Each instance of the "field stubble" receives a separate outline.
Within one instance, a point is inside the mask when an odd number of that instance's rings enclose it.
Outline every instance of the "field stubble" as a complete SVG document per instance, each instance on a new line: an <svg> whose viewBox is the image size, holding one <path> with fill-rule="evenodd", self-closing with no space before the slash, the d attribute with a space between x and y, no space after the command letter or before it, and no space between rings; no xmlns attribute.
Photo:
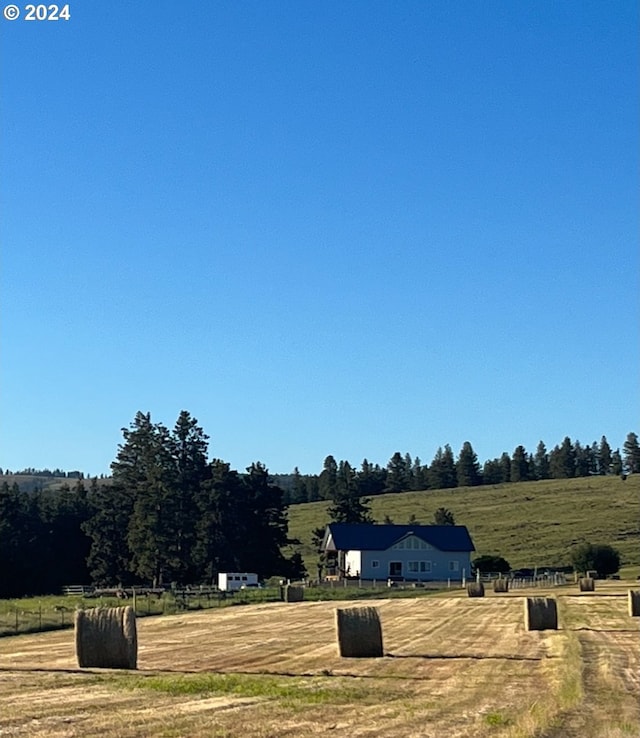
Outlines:
<svg viewBox="0 0 640 738"><path fill-rule="evenodd" d="M99 734L105 738L207 736L255 738L337 734L375 738L398 736L465 738L545 736L597 738L636 735L640 722L638 673L640 662L637 619L628 618L622 589L608 588L587 597L560 589L560 618L560 631L526 632L523 626L522 593L469 600L462 592L426 598L376 601L383 625L385 658L377 659L340 659L337 653L333 602L277 603L138 620L138 672L77 668L70 630L0 639L0 737L67 738Z"/></svg>

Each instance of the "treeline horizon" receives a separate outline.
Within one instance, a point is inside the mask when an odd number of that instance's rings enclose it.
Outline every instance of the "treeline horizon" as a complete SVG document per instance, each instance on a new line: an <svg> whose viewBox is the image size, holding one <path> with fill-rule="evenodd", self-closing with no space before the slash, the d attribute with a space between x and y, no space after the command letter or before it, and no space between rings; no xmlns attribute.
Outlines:
<svg viewBox="0 0 640 738"><path fill-rule="evenodd" d="M617 476L640 472L640 447L637 433L631 432L627 434L622 454L619 447L613 449L605 436L589 445L584 445L567 436L549 451L542 439L538 444L535 452L530 452L522 445L518 445L512 454L505 452L480 464L470 441L465 441L456 457L450 445L439 446L430 464L424 466L419 457L406 453L395 452L385 467L370 462L365 457L358 470L345 460L336 461L332 454L325 457L322 471L317 474L301 474L296 466L291 474L273 473L269 477L282 488L286 505L332 500L334 480L339 471L341 475L351 477L361 497L407 491L437 490L468 486L496 485L502 483L610 475ZM113 478L103 474L92 477L76 470L67 472L58 468L53 470L28 467L16 472L0 469L0 475L42 477L83 480L88 479L109 480Z"/></svg>
<svg viewBox="0 0 640 738"><path fill-rule="evenodd" d="M384 468L364 460L359 470L328 455L319 475L272 475L259 460L239 473L226 462L209 454L208 437L188 411L181 412L173 429L152 421L150 413L139 412L124 433L108 478L84 480L25 491L16 483L1 482L0 488L0 597L55 593L68 583L113 586L215 583L216 574L222 571L252 571L264 578L274 575L295 578L306 574L298 542L289 537L287 507L294 504L327 500L329 519L335 522L372 522L368 501L375 494L486 485L544 479L567 479L579 476L640 473L640 448L637 435L629 432L622 451L612 450L605 437L588 447L567 438L548 452L541 441L533 455L522 446L480 466L471 443L465 442L456 458L448 444L438 449L430 465L423 465L418 458L396 452ZM308 531L316 539L323 531Z"/></svg>
<svg viewBox="0 0 640 738"><path fill-rule="evenodd" d="M361 497L408 491L423 491L550 479L565 479L601 475L621 476L640 472L640 447L637 434L631 431L627 436L621 453L619 448L613 449L604 435L590 445L582 445L578 440L574 442L567 436L549 451L542 440L533 454L519 444L511 455L504 451L501 456L485 461L482 467L470 442L466 440L456 458L449 444L438 448L431 464L423 465L419 457L412 458L409 453L395 452L385 467L371 463L365 458L357 471L345 459L337 462L331 454L325 458L322 472L317 475L303 475L296 468L291 475L273 475L285 492L287 504L298 504L332 499L336 480L348 478L356 487Z"/></svg>

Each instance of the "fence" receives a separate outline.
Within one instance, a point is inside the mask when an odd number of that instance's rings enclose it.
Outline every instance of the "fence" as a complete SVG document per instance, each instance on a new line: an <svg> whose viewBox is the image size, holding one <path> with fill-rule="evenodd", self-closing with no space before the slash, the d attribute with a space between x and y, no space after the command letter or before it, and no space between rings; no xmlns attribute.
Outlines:
<svg viewBox="0 0 640 738"><path fill-rule="evenodd" d="M7 636L66 628L73 626L75 609L105 606L109 607L127 604L134 608L137 617L157 615L168 615L186 611L279 600L277 590L255 590L230 593L219 592L215 590L198 588L169 591L159 591L155 593L146 590L140 592L134 589L108 590L83 596L67 595L68 604L59 604L62 598L55 598L55 604L44 601L39 604L33 600L0 602L0 636Z"/></svg>

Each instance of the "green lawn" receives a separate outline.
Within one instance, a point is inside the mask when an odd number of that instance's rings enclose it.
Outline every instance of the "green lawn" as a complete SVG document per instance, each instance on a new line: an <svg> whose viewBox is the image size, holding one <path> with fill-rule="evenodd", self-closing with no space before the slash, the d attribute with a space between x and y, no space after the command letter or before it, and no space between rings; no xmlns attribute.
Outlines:
<svg viewBox="0 0 640 738"><path fill-rule="evenodd" d="M397 524L406 524L413 513L421 524L431 523L436 508L446 507L454 513L456 523L467 525L477 550L475 554L498 554L507 559L514 568L539 566L568 565L571 547L579 542L606 543L615 547L621 554L624 575L636 577L640 563L640 475L632 475L624 482L618 477L598 477L534 482L384 495L371 498L373 516L378 523L387 515ZM315 576L317 555L311 544L311 530L327 523L326 502L290 506L289 510L290 534L302 541L302 553L310 576Z"/></svg>

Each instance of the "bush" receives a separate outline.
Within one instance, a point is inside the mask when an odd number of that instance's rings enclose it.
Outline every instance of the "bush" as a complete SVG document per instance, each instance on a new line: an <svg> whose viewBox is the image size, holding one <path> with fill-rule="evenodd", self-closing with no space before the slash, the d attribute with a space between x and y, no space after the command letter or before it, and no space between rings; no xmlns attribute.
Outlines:
<svg viewBox="0 0 640 738"><path fill-rule="evenodd" d="M620 554L616 549L607 544L598 544L584 543L575 547L571 553L571 561L575 570L579 572L586 572L590 570L594 570L598 572L598 577L602 578L617 573L620 567Z"/></svg>
<svg viewBox="0 0 640 738"><path fill-rule="evenodd" d="M493 572L507 574L511 569L510 563L502 557L495 555L482 555L474 559L471 565L472 573L474 576L477 571L484 572Z"/></svg>

